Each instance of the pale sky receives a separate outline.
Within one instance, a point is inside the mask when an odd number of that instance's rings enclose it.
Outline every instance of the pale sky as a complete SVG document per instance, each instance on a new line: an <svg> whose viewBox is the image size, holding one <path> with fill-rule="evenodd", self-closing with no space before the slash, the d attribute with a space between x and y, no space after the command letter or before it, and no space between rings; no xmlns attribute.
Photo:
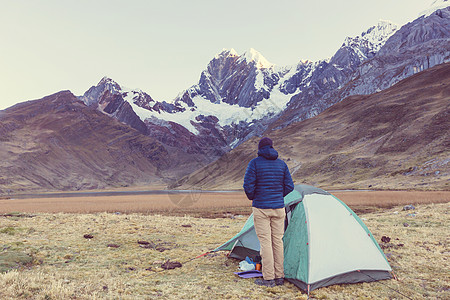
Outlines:
<svg viewBox="0 0 450 300"><path fill-rule="evenodd" d="M342 44L346 36L356 36L383 19L402 25L414 20L420 12L428 8L432 0L325 0L319 1L295 0L227 0L220 1L210 0L122 0L0 0L0 110L19 102L41 98L62 90L70 90L78 96L100 81L103 76L109 76L123 86L142 89L158 101L171 101L182 91L197 83L201 73L212 58L224 48L233 48L240 54L251 48L257 49L269 62L282 66L295 64L303 58L314 61L332 56Z"/></svg>

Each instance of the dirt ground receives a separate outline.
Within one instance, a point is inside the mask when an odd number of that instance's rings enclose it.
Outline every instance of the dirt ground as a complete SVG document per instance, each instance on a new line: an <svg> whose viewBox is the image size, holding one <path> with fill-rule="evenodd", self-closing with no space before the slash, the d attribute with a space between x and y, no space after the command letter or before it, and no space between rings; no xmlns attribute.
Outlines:
<svg viewBox="0 0 450 300"><path fill-rule="evenodd" d="M0 199L0 213L5 214L17 212L30 213L86 213L109 212L156 214L179 216L190 215L190 216L212 218L229 217L235 215L249 215L251 211L251 201L248 200L243 192L206 192L196 191L183 193L169 193L154 195L138 195L104 196L53 198L15 199ZM372 212L382 208L390 208L394 206L412 204L446 203L450 201L450 191L336 191L331 193L342 200L356 212Z"/></svg>

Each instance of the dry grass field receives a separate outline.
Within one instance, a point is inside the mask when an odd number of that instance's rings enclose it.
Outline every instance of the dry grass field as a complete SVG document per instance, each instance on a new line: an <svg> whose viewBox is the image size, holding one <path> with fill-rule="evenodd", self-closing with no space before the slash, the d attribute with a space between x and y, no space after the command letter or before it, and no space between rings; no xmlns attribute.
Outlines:
<svg viewBox="0 0 450 300"><path fill-rule="evenodd" d="M0 299L222 299L306 299L306 295L294 286L288 283L281 287L270 288L256 287L251 279L242 279L233 274L238 268L238 261L227 257L225 253L214 253L189 261L197 256L213 249L238 232L246 220L246 216L235 215L240 211L245 212L250 204L235 194L237 206L226 206L223 202L233 194L204 194L188 200L184 197L170 199L171 208L156 206L154 211L143 205L133 208L131 199L117 198L114 202L101 204L106 212L100 212L99 197L70 203L74 205L85 205L72 212L37 212L39 205L50 208L49 200L39 199L42 203L33 202L35 212L13 213L4 209L5 202L14 200L1 200L0 206L5 214L0 219ZM312 292L311 299L408 299L404 296L414 299L450 299L450 237L448 229L450 228L448 194L416 197L414 192L405 192L407 196L403 198L396 194L385 194L385 204L360 215L384 250L391 265L399 280L392 280L370 283L326 287ZM350 204L351 197L355 197L353 201L364 201L354 192L333 193ZM183 267L164 271L160 266L168 260L181 262ZM404 203L416 205L415 211L402 211ZM206 210L218 212L205 214L208 218L193 217ZM390 236L391 243L381 243L381 236ZM363 207L376 205L371 201L358 203ZM183 206L183 201L193 201L192 206ZM63 203L57 208L53 202L55 210L64 208ZM211 208L211 202L216 202L215 208ZM8 266L11 261L19 262ZM432 204L433 201L445 203Z"/></svg>
<svg viewBox="0 0 450 300"><path fill-rule="evenodd" d="M43 212L48 213L85 213L108 212L158 214L182 216L187 215L206 218L227 217L231 214L240 214L249 215L251 211L251 201L247 200L244 192L211 192L193 191L184 193L168 193L154 195L98 196L93 197L78 196L62 198L52 198L54 197L27 199L0 199L0 213L22 212L29 213ZM388 208L399 205L416 204L443 203L450 202L450 191L334 191L333 194L344 202L357 212L368 212L383 208Z"/></svg>

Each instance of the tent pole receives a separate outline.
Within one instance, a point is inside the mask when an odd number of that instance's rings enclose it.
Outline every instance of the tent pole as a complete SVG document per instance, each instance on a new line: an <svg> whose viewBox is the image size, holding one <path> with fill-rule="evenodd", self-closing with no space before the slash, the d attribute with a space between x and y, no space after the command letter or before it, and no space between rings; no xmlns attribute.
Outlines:
<svg viewBox="0 0 450 300"><path fill-rule="evenodd" d="M238 239L237 239L233 245L229 253L230 255L232 251L233 252L234 249L237 243L241 241Z"/></svg>

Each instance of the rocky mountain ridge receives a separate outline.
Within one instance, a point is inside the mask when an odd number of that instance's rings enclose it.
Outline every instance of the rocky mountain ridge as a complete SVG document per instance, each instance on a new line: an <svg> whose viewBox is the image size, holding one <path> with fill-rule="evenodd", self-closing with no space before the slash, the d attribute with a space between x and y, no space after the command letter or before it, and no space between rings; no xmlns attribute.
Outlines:
<svg viewBox="0 0 450 300"><path fill-rule="evenodd" d="M199 83L182 92L170 103L156 101L144 92L123 87L106 77L80 97L82 101L118 119L145 134L155 138L166 146L179 149L182 153L199 155L196 165L200 167L214 161L253 136L259 136L272 130L284 128L290 124L313 117L349 96L359 94L371 94L388 88L397 82L427 68L449 61L449 47L438 47L450 43L448 7L417 19L401 27L384 20L356 37L346 39L332 58L315 62L302 61L292 66L280 67L268 62L257 50L251 49L240 56L235 50L224 49L211 60L201 75Z"/></svg>
<svg viewBox="0 0 450 300"><path fill-rule="evenodd" d="M80 99L88 105L93 106L131 126L144 134L155 136L162 142L169 142L171 146L189 148L193 151L199 151L214 160L252 136L262 134L292 102L292 98L297 94L309 94L316 98L315 88L319 81L329 89L333 90L343 85L354 70L363 60L374 55L379 48L396 30L396 25L386 21L381 21L378 25L371 28L360 36L346 39L341 48L333 58L316 62L302 61L293 66L279 67L269 62L256 50L251 49L239 56L235 50L224 49L211 60L201 75L199 83L180 93L178 97L171 103L155 101L147 94L139 90L132 90L122 87L111 79L107 78L102 79L97 86L91 87ZM180 132L189 139L191 145L176 142L180 139ZM309 110L307 116L314 116L316 112ZM112 95L120 95L114 100Z"/></svg>
<svg viewBox="0 0 450 300"><path fill-rule="evenodd" d="M295 182L316 185L328 189L450 189L450 63L445 63L418 73L381 92L369 95L357 95L351 96L334 105L315 117L299 122L293 123L282 129L270 131L270 136L279 155L288 165ZM237 189L242 187L242 182L247 164L251 159L257 156L258 137L253 137L217 160L179 181L178 187L184 189Z"/></svg>
<svg viewBox="0 0 450 300"><path fill-rule="evenodd" d="M182 92L170 103L154 101L147 93L122 87L111 79L105 78L79 98L89 105L97 103L100 110L115 108L106 112L145 134L156 136L161 142L168 142L171 146L187 148L192 152L200 152L214 160L252 136L258 136L269 130L282 128L293 122L304 120L314 116L348 96L359 94L369 94L383 90L403 79L429 67L449 61L449 6L428 15L419 18L399 28L395 24L383 20L358 36L346 39L332 58L314 62L302 61L292 66L279 67L269 62L256 50L251 49L240 56L234 49L224 49L211 60L201 75L199 83ZM122 101L114 100L115 105L106 106L111 96L103 93L106 89L112 94L121 94Z"/></svg>
<svg viewBox="0 0 450 300"><path fill-rule="evenodd" d="M401 80L434 66L450 61L450 6L436 11L427 17L421 17L403 26L388 39L375 55L364 60L351 64L347 76L340 80L346 82L337 88L328 88L320 83L308 94L299 94L293 97L290 104L271 128L281 128L293 122L310 118L351 95L366 95L385 90ZM339 58L340 52L346 52L345 48L341 48L333 58ZM325 76L326 83L330 82L329 77Z"/></svg>

